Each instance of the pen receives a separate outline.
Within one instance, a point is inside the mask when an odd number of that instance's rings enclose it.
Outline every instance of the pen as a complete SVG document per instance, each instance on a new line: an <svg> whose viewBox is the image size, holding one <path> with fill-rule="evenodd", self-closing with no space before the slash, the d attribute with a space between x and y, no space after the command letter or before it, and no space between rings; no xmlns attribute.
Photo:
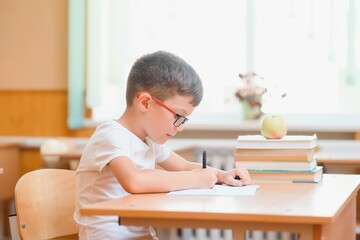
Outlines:
<svg viewBox="0 0 360 240"><path fill-rule="evenodd" d="M207 155L206 151L203 151L203 156L202 163L203 169L205 169L207 165ZM240 180L241 178L239 176L235 176L235 180Z"/></svg>
<svg viewBox="0 0 360 240"><path fill-rule="evenodd" d="M203 168L206 168L207 162L207 158L206 151L203 151Z"/></svg>

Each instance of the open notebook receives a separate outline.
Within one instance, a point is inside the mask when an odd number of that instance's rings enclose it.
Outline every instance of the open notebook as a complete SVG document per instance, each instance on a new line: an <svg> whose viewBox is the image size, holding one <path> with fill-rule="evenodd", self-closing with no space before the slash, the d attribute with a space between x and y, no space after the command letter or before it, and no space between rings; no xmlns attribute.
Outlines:
<svg viewBox="0 0 360 240"><path fill-rule="evenodd" d="M224 185L215 185L213 188L209 189L190 189L184 190L174 191L167 193L170 195L183 195L202 196L253 196L256 192L259 187L258 185L253 185L237 187L230 186Z"/></svg>

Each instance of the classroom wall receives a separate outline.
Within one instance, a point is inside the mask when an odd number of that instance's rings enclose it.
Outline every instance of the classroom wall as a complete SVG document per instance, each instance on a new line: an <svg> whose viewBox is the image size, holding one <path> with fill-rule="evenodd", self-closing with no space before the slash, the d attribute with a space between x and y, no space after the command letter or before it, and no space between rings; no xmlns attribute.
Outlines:
<svg viewBox="0 0 360 240"><path fill-rule="evenodd" d="M71 131L67 126L67 47L68 1L60 0L13 0L9 1L0 1L0 117L0 136L74 136L81 135L81 131ZM25 149L21 154L21 172L26 172L42 165L38 149Z"/></svg>
<svg viewBox="0 0 360 240"><path fill-rule="evenodd" d="M0 135L27 136L89 136L94 129L87 130L73 131L67 128L67 101L68 94L67 89L68 9L68 1L60 0L13 0L9 1L0 1L0 110Z"/></svg>
<svg viewBox="0 0 360 240"><path fill-rule="evenodd" d="M1 32L0 43L0 61L1 90L66 90L67 86L66 76L67 72L67 7L68 9L67 1L61 0L29 0L25 1L21 0L13 0L9 1L0 1L0 28Z"/></svg>
<svg viewBox="0 0 360 240"><path fill-rule="evenodd" d="M14 0L10 1L0 1L0 103L0 135L21 135L38 136L69 135L70 133L66 125L67 97L67 1L59 0L26 0Z"/></svg>

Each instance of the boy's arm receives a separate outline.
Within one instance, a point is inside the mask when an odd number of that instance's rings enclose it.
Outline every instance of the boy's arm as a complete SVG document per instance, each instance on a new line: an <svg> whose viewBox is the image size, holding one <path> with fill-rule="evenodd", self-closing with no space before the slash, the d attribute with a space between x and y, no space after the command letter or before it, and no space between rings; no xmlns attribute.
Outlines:
<svg viewBox="0 0 360 240"><path fill-rule="evenodd" d="M195 169L195 165L190 164L190 165L185 164L181 161L176 160L171 164L159 164L166 170L154 169L140 169L127 157L117 157L110 162L109 166L119 182L126 191L132 193L168 192L175 190L194 188L212 188L217 181L216 172L210 168L205 169L199 168ZM190 167L192 169L186 169L186 167ZM196 170L189 171L189 170L194 169Z"/></svg>
<svg viewBox="0 0 360 240"><path fill-rule="evenodd" d="M160 163L158 163L159 166L168 171L189 171L202 168L202 167L199 163L193 162L186 160L174 152L171 152L171 153L167 160L164 161Z"/></svg>
<svg viewBox="0 0 360 240"><path fill-rule="evenodd" d="M217 174L217 183L222 184L224 183L228 185L236 186L249 185L251 181L250 176L248 172L245 168L235 168L230 171L225 171L218 169L213 168L208 166L207 168L213 169ZM188 161L183 158L175 153L173 151L167 160L163 162L158 164L162 168L169 171L189 171L202 168L202 164ZM240 181L235 179L236 176L240 177Z"/></svg>

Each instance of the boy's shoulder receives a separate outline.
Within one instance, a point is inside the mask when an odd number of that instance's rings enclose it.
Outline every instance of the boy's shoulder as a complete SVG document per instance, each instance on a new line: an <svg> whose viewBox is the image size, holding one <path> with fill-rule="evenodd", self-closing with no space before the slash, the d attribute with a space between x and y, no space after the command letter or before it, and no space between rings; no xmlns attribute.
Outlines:
<svg viewBox="0 0 360 240"><path fill-rule="evenodd" d="M105 121L104 121L100 123L96 126L96 131L103 131L104 129L111 128L117 128L119 124L118 125L116 120L107 120Z"/></svg>
<svg viewBox="0 0 360 240"><path fill-rule="evenodd" d="M100 146L102 147L116 145L124 145L124 146L133 141L133 134L126 128L117 121L115 120L110 120L102 122L101 123L97 125L96 129L90 137L87 145L90 146L95 146L99 147Z"/></svg>
<svg viewBox="0 0 360 240"><path fill-rule="evenodd" d="M127 129L120 124L120 123L115 120L109 120L102 122L98 124L94 133L92 134L95 135L103 135L115 130L120 131L127 131Z"/></svg>
<svg viewBox="0 0 360 240"><path fill-rule="evenodd" d="M116 120L108 120L101 123L97 126L93 136L102 136L100 137L109 136L126 136L130 138L133 136L135 136L130 130L125 127L120 123Z"/></svg>
<svg viewBox="0 0 360 240"><path fill-rule="evenodd" d="M118 121L111 119L112 120L107 120L102 122L98 124L97 128L115 127L120 126L121 126Z"/></svg>

